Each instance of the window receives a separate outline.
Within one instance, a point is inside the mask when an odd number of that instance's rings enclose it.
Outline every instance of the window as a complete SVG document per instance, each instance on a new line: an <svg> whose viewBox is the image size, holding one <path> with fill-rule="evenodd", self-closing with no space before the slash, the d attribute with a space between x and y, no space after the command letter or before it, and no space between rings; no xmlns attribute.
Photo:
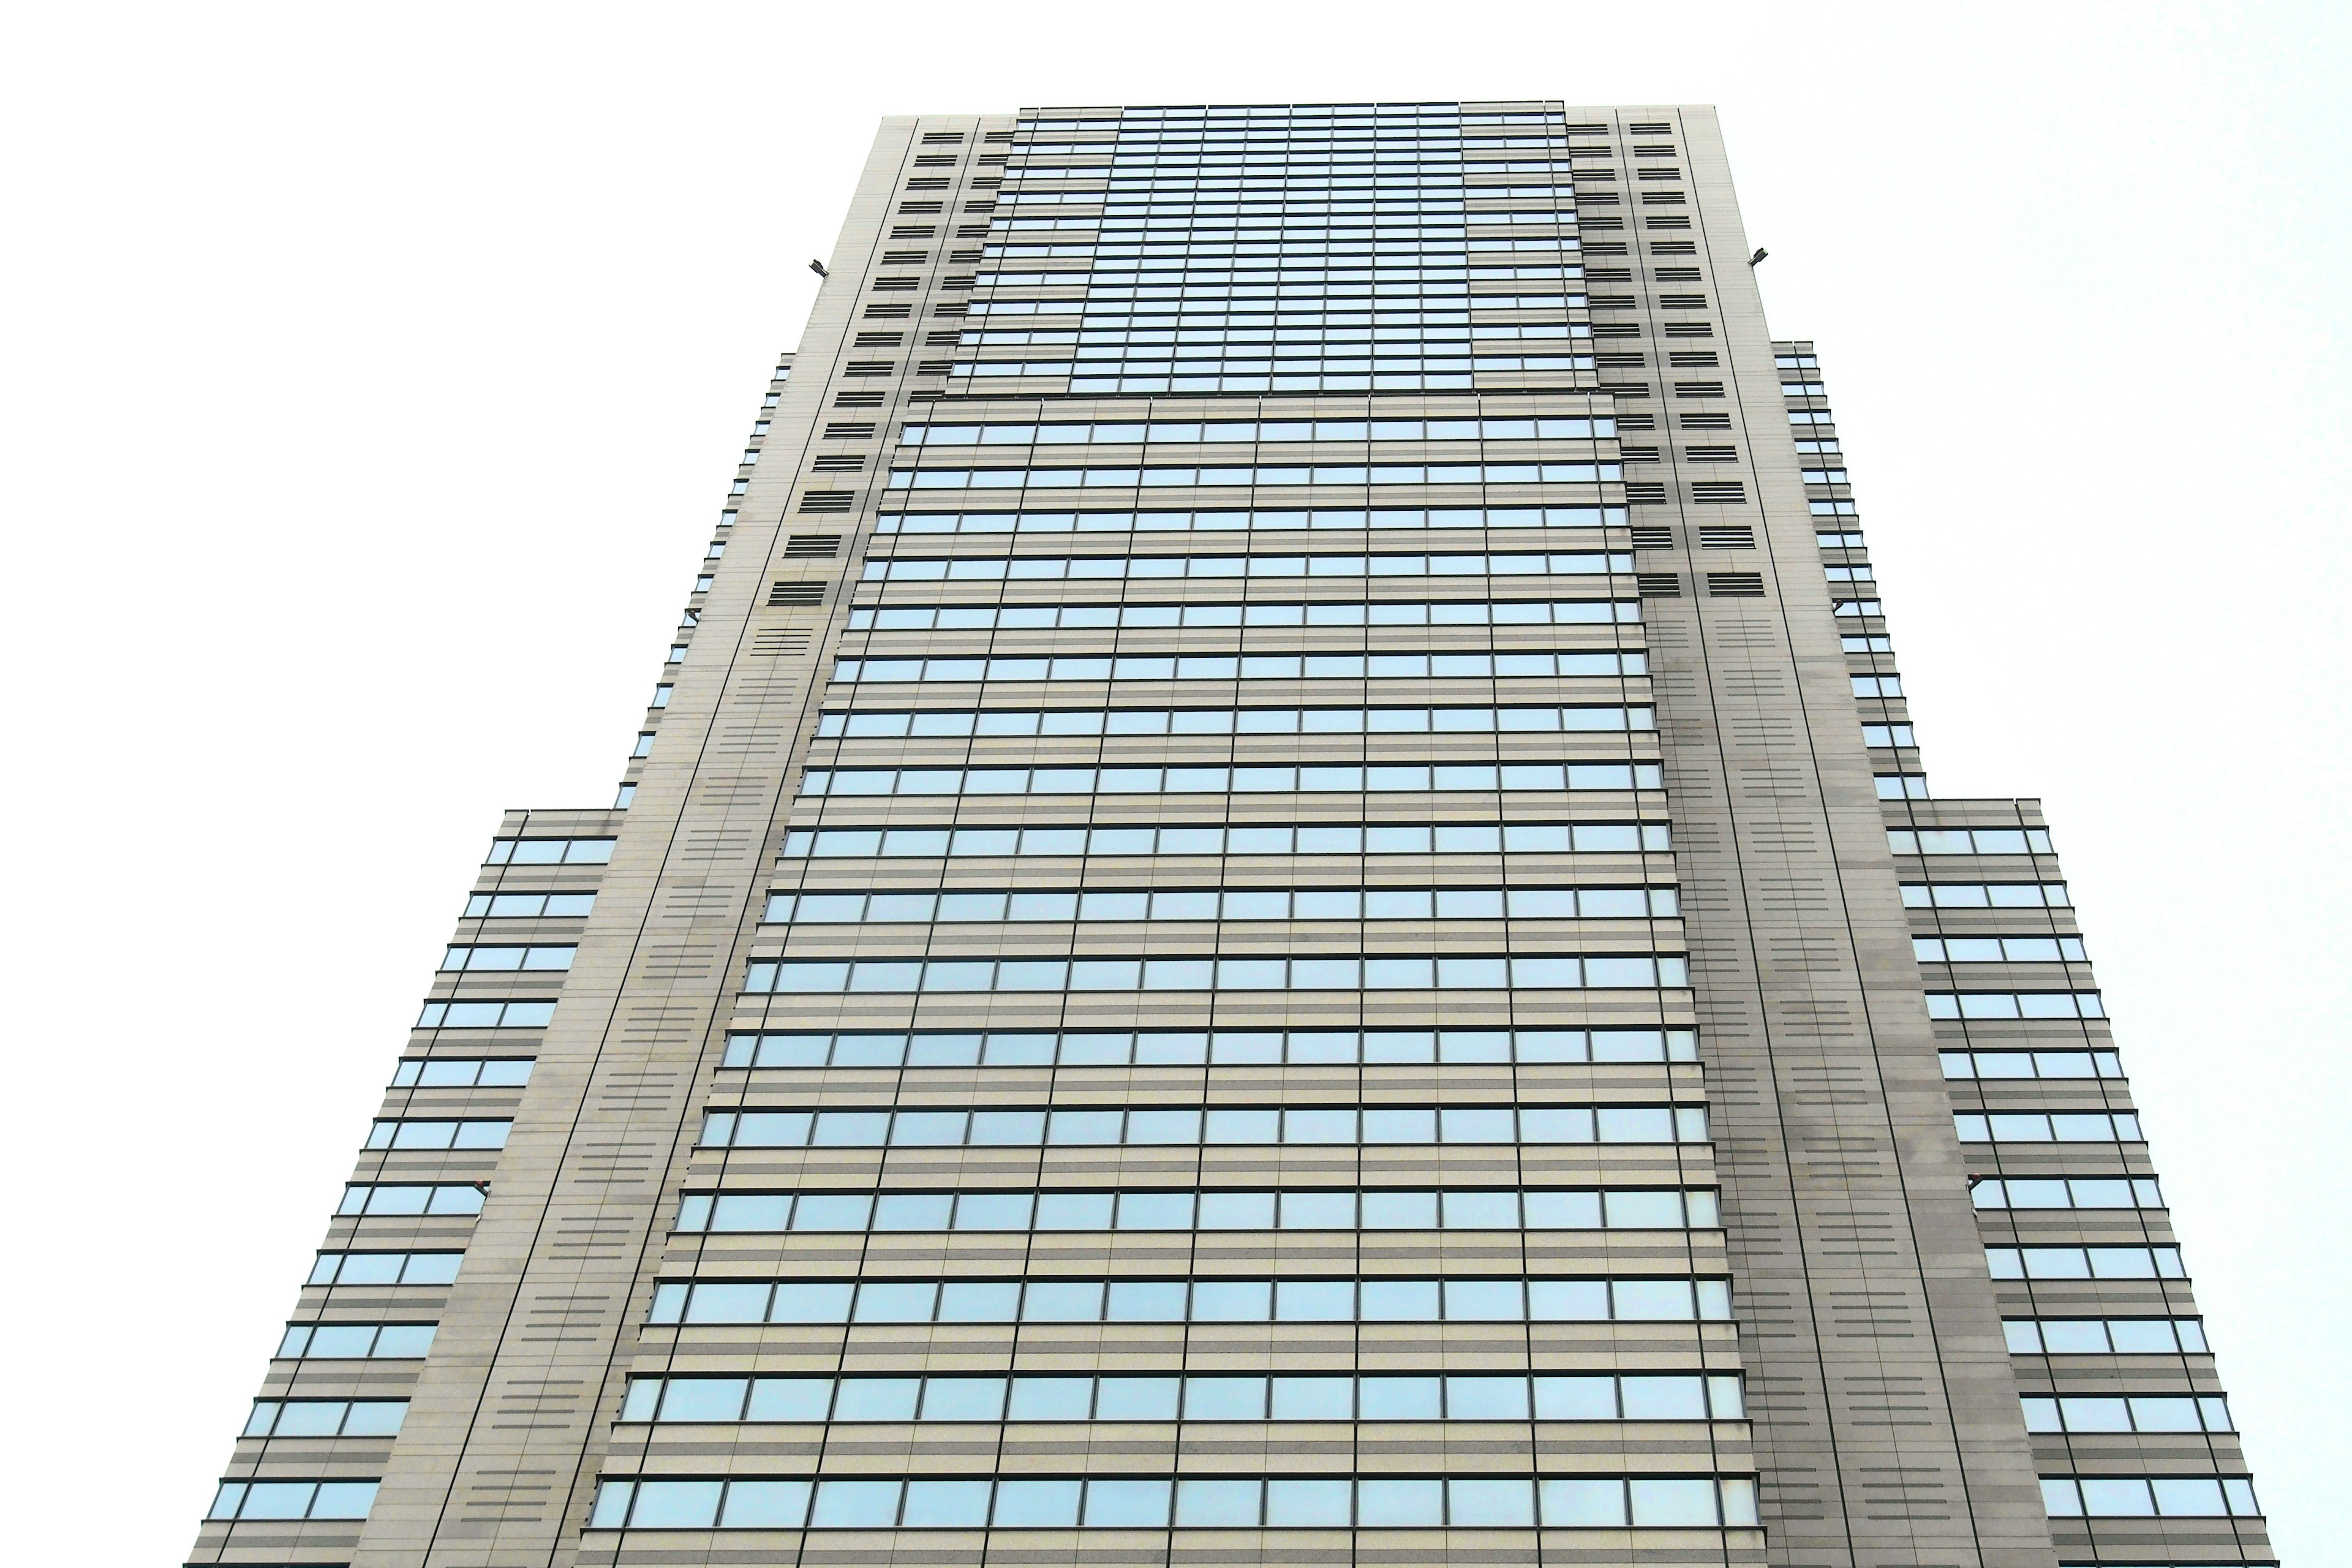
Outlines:
<svg viewBox="0 0 2352 1568"><path fill-rule="evenodd" d="M485 1189L469 1184L349 1184L335 1214L342 1217L365 1217L479 1215L486 1194Z"/></svg>
<svg viewBox="0 0 2352 1568"><path fill-rule="evenodd" d="M1655 727L1653 709L1585 705L1573 707L1354 708L1238 708L1056 710L1008 709L832 711L820 716L818 738L896 738L907 735L1019 737L1038 735L1294 734L1572 733L1644 731ZM1124 659L1116 662L1127 668L1197 665L1299 668L1298 658ZM982 662L1019 670L1045 660L932 660L933 670ZM1111 660L1052 660L1063 678L1083 679L1085 669ZM1419 662L1418 656L1404 656L1402 662Z"/></svg>
<svg viewBox="0 0 2352 1568"><path fill-rule="evenodd" d="M1680 912L1674 889L1449 888L1196 889L962 891L949 893L770 893L763 918L770 922L832 923L1121 921L1628 919L1673 918Z"/></svg>
<svg viewBox="0 0 2352 1568"><path fill-rule="evenodd" d="M646 1377L631 1380L619 1420L663 1423L1110 1421L1544 1420L1548 1421L1745 1420L1741 1380L1738 1375L1672 1373L1653 1375L1170 1376Z"/></svg>
<svg viewBox="0 0 2352 1568"><path fill-rule="evenodd" d="M1962 1142L2105 1142L2143 1141L2136 1114L2128 1112L1955 1112L1956 1131Z"/></svg>
<svg viewBox="0 0 2352 1568"><path fill-rule="evenodd" d="M2064 882L1987 883L1974 882L1903 883L1901 892L1904 905L1914 908L2071 908Z"/></svg>
<svg viewBox="0 0 2352 1568"><path fill-rule="evenodd" d="M2067 1018L2104 1019L2103 1001L2096 991L2028 993L1994 992L1943 993L1930 991L1927 995L1929 1017L1940 1020Z"/></svg>
<svg viewBox="0 0 2352 1568"><path fill-rule="evenodd" d="M860 580L866 582L914 582L1154 578L1331 578L1449 575L1600 575L1632 572L1631 552L1434 555L1254 555L940 557L901 557L866 560Z"/></svg>
<svg viewBox="0 0 2352 1568"><path fill-rule="evenodd" d="M1853 694L1858 698L1898 698L1903 695L1899 675L1854 676L1851 678Z"/></svg>
<svg viewBox="0 0 2352 1568"><path fill-rule="evenodd" d="M752 1110L706 1112L698 1145L708 1148L1308 1145L1704 1142L1708 1137L1704 1106L1215 1107L1208 1109L1056 1109L813 1110Z"/></svg>
<svg viewBox="0 0 2352 1568"><path fill-rule="evenodd" d="M2041 1051L1990 1050L1986 1051L1945 1051L1940 1053L1944 1075L1948 1079L1994 1079L2045 1078L2053 1079L2118 1079L2123 1076L2117 1053L2111 1050Z"/></svg>
<svg viewBox="0 0 2352 1568"><path fill-rule="evenodd" d="M614 838L559 838L526 837L493 839L486 865L606 864L610 860L614 842Z"/></svg>
<svg viewBox="0 0 2352 1568"><path fill-rule="evenodd" d="M692 1192L682 1196L674 1228L681 1233L744 1234L899 1232L1348 1230L1563 1230L1710 1228L1721 1223L1717 1195L1706 1190L1578 1189L1412 1191L1383 1188L1368 1191L1316 1188L1285 1191L1186 1190L944 1193Z"/></svg>
<svg viewBox="0 0 2352 1568"><path fill-rule="evenodd" d="M1007 534L1277 531L1586 528L1625 525L1628 516L1622 506L1597 505L1433 508L1388 507L1288 509L944 511L885 511L877 518L877 535ZM1096 557L1088 566L1070 568L1070 576L1102 576L1116 561ZM1136 567L1129 574L1142 576L1185 574L1181 564ZM1270 574L1364 574L1330 566L1326 557L1316 567ZM1195 575L1243 575L1235 568L1194 569ZM1027 561L1014 563L1013 576L1041 575ZM1382 575L1423 569L1376 565L1370 574ZM1605 563L1575 568L1582 574L1607 570ZM950 577L969 576L979 567L949 572ZM1570 572L1567 566L1551 566L1554 574ZM1482 571L1467 566L1439 570ZM1512 570L1543 571L1538 566Z"/></svg>
<svg viewBox="0 0 2352 1568"><path fill-rule="evenodd" d="M1950 828L1947 829L1889 829L1890 850L1896 855L1941 855L1960 854L1996 855L2053 854L2047 828Z"/></svg>
<svg viewBox="0 0 2352 1568"><path fill-rule="evenodd" d="M206 1518L212 1521L362 1521L367 1518L379 1484L376 1480L223 1481Z"/></svg>
<svg viewBox="0 0 2352 1568"><path fill-rule="evenodd" d="M504 1147L511 1123L509 1120L469 1119L462 1120L384 1120L375 1121L365 1146L369 1150L412 1151L455 1150L497 1150Z"/></svg>
<svg viewBox="0 0 2352 1568"><path fill-rule="evenodd" d="M2260 1512L2249 1478L2200 1476L2179 1478L2139 1478L2128 1477L2041 1478L2046 1510L2052 1519L2102 1518L2257 1516Z"/></svg>
<svg viewBox="0 0 2352 1568"><path fill-rule="evenodd" d="M1581 652L1353 654L1258 654L1168 656L956 657L924 658L836 658L829 679L837 684L916 682L1170 680L1461 679L1600 677L1648 674L1645 653ZM1525 711L1577 711L1573 710L1532 710Z"/></svg>
<svg viewBox="0 0 2352 1568"><path fill-rule="evenodd" d="M1226 627L1277 626L1478 626L1639 624L1641 613L1638 600L1367 601L1353 603L1300 603L1065 604L1038 605L929 605L852 608L847 629L874 632L1003 629L1108 629L1115 627Z"/></svg>
<svg viewBox="0 0 2352 1568"><path fill-rule="evenodd" d="M743 987L750 994L810 994L1176 991L1258 991L1652 989L1688 985L1687 960L1678 954L1412 957L1379 955L1303 958L1094 958L1073 960L753 960Z"/></svg>
<svg viewBox="0 0 2352 1568"><path fill-rule="evenodd" d="M415 1027L421 1029L449 1028L544 1028L551 1021L555 1004L551 1000L498 1002L429 1002L425 1004Z"/></svg>
<svg viewBox="0 0 2352 1568"><path fill-rule="evenodd" d="M2210 1353L2200 1320L2158 1318L2098 1320L2005 1319L2004 1330L2009 1350L2015 1354L2080 1355Z"/></svg>
<svg viewBox="0 0 2352 1568"><path fill-rule="evenodd" d="M802 796L974 795L984 795L1419 793L1435 791L1622 791L1663 788L1660 763L1578 763L1563 764L1405 764L1313 766L902 769L810 769L802 776Z"/></svg>
<svg viewBox="0 0 2352 1568"><path fill-rule="evenodd" d="M1988 1247L1987 1254L1992 1278L1997 1280L2186 1279L2178 1247Z"/></svg>
<svg viewBox="0 0 2352 1568"><path fill-rule="evenodd" d="M1169 422L1150 421L1041 424L908 424L899 435L902 446L973 446L1204 444L1570 439L1609 439L1617 434L1617 422L1606 416L1508 418Z"/></svg>
<svg viewBox="0 0 2352 1568"><path fill-rule="evenodd" d="M1003 857L1152 856L1563 853L1633 853L1671 849L1671 827L1665 823L1453 822L1439 824L1318 823L1232 826L1154 827L797 829L786 833L779 858Z"/></svg>
<svg viewBox="0 0 2352 1568"><path fill-rule="evenodd" d="M2073 936L1961 937L1914 937L1915 956L1920 961L1956 963L1990 962L2030 963L2087 962L2082 938Z"/></svg>
<svg viewBox="0 0 2352 1568"><path fill-rule="evenodd" d="M1477 463L1449 464L1399 464L1200 467L1192 465L1132 468L932 468L891 469L887 485L891 490L1188 488L1244 488L1334 487L1354 489L1395 485L1591 484L1622 479L1620 464L1612 462Z"/></svg>
<svg viewBox="0 0 2352 1568"><path fill-rule="evenodd" d="M1894 724L1864 724L1863 731L1865 747L1915 747L1916 743L1913 726L1907 723Z"/></svg>
<svg viewBox="0 0 2352 1568"><path fill-rule="evenodd" d="M398 1434L409 1402L404 1400L257 1400L241 1437L278 1437L393 1436Z"/></svg>
<svg viewBox="0 0 2352 1568"><path fill-rule="evenodd" d="M590 1530L726 1529L886 1529L1241 1528L1475 1528L1586 1527L1753 1527L1757 1522L1755 1482L1748 1478L1409 1478L1383 1474L1360 1479L1347 1476L1303 1478L1120 1477L929 1479L604 1479L600 1483Z"/></svg>
<svg viewBox="0 0 2352 1568"><path fill-rule="evenodd" d="M573 944L525 946L479 945L449 946L440 965L441 973L470 972L568 971L577 950Z"/></svg>
<svg viewBox="0 0 2352 1568"><path fill-rule="evenodd" d="M1728 1281L1685 1277L1645 1279L1354 1279L1317 1276L1297 1279L958 1279L940 1281L902 1279L667 1280L656 1284L649 1322L661 1327L755 1323L1097 1322L1654 1321L1724 1321L1729 1317Z"/></svg>
<svg viewBox="0 0 2352 1568"><path fill-rule="evenodd" d="M583 918L593 910L595 896L593 892L505 892L478 893L468 898L464 918Z"/></svg>
<svg viewBox="0 0 2352 1568"><path fill-rule="evenodd" d="M1970 1190L1974 1206L1979 1210L2074 1209L2157 1209L2165 1206L2155 1178L2031 1178L2015 1176L1978 1181Z"/></svg>
<svg viewBox="0 0 2352 1568"><path fill-rule="evenodd" d="M1647 1063L1696 1060L1696 1033L1688 1030L1598 1029L1444 1030L1140 1031L841 1033L734 1032L730 1034L722 1066L733 1068L850 1067L921 1068L1168 1065L1559 1062Z"/></svg>
<svg viewBox="0 0 2352 1568"><path fill-rule="evenodd" d="M278 1358L342 1359L418 1359L428 1353L436 1328L431 1323L367 1323L336 1322L289 1325L276 1353Z"/></svg>
<svg viewBox="0 0 2352 1568"><path fill-rule="evenodd" d="M464 1255L459 1252L320 1252L305 1284L311 1286L337 1286L449 1285L456 1281Z"/></svg>

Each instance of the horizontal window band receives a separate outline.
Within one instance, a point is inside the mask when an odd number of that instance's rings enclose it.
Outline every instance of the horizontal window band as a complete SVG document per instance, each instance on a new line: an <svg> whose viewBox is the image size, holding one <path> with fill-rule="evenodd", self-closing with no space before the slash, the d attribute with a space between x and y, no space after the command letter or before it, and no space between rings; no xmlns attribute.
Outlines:
<svg viewBox="0 0 2352 1568"><path fill-rule="evenodd" d="M1029 423L951 424L911 422L902 427L898 441L904 447L1190 444L1348 441L1606 439L1617 435L1616 420L1608 415L1540 417L1437 419L1139 421L1040 424ZM1069 301L1064 308L1079 309L1081 301Z"/></svg>
<svg viewBox="0 0 2352 1568"><path fill-rule="evenodd" d="M1629 853L1663 852L1672 849L1670 824L1659 823L1315 824L1237 826L1013 828L1009 827L793 829L785 835L779 858L1110 857L1261 855L1362 855Z"/></svg>
<svg viewBox="0 0 2352 1568"><path fill-rule="evenodd" d="M2024 1050L1946 1051L1939 1053L1945 1078L1954 1080L2029 1079L2074 1079L2096 1078L2121 1079L2124 1076L2118 1054L2114 1050L2035 1051Z"/></svg>
<svg viewBox="0 0 2352 1568"><path fill-rule="evenodd" d="M1219 488L1349 487L1601 483L1622 479L1622 466L1613 462L1549 462L1506 464L1406 464L1290 466L1160 466L1137 468L892 468L887 482L890 489Z"/></svg>
<svg viewBox="0 0 2352 1568"><path fill-rule="evenodd" d="M1939 1020L2063 1019L2103 1020L2105 1016L2100 993L2087 992L1991 993L1958 993L1928 992L1926 997L1929 1017Z"/></svg>
<svg viewBox="0 0 2352 1568"><path fill-rule="evenodd" d="M2013 1354L2097 1355L2210 1353L2200 1321L2193 1318L2102 1319L2004 1319L2003 1327L2008 1347Z"/></svg>
<svg viewBox="0 0 2352 1568"><path fill-rule="evenodd" d="M1349 603L982 605L897 605L851 608L846 629L886 634L898 631L1084 629L1271 626L1638 625L1641 620L1640 600L1597 600L1439 602L1358 601Z"/></svg>
<svg viewBox="0 0 2352 1568"><path fill-rule="evenodd" d="M876 534L907 536L1020 534L1201 533L1262 531L1343 531L1555 529L1628 526L1629 514L1622 505L1599 504L1477 508L1356 508L1044 511L912 511L882 513L877 518Z"/></svg>
<svg viewBox="0 0 2352 1568"><path fill-rule="evenodd" d="M436 1331L432 1323L396 1323L336 1322L289 1324L274 1355L279 1359L420 1359L428 1353Z"/></svg>
<svg viewBox="0 0 2352 1568"><path fill-rule="evenodd" d="M1972 1203L1979 1211L2056 1210L2093 1209L2105 1210L2159 1209L2165 1206L2156 1178L2049 1178L2007 1177L1978 1181L1971 1189Z"/></svg>
<svg viewBox="0 0 2352 1568"><path fill-rule="evenodd" d="M1663 789L1662 765L1654 763L1592 764L1397 764L1308 766L902 769L810 769L802 776L802 796L1212 794L1544 793Z"/></svg>
<svg viewBox="0 0 2352 1568"><path fill-rule="evenodd" d="M755 1107L705 1113L698 1145L706 1148L788 1148L1267 1146L1647 1144L1702 1143L1709 1137L1704 1105L1563 1106L1326 1107L1172 1109L772 1110Z"/></svg>
<svg viewBox="0 0 2352 1568"><path fill-rule="evenodd" d="M1685 1029L1600 1028L1596 1029L1294 1031L949 1031L800 1033L730 1032L721 1066L731 1068L1063 1067L1150 1065L1406 1065L1433 1063L1649 1063L1696 1061L1696 1032Z"/></svg>
<svg viewBox="0 0 2352 1568"><path fill-rule="evenodd" d="M1069 890L1015 889L919 893L771 892L762 917L769 923L1013 921L1332 920L1668 919L1679 917L1678 895L1673 888L1392 888L1075 889Z"/></svg>
<svg viewBox="0 0 2352 1568"><path fill-rule="evenodd" d="M1505 554L1253 555L920 557L904 556L866 559L861 581L892 583L1026 580L1249 579L1528 575L1555 576L1625 574L1634 570L1630 552Z"/></svg>
<svg viewBox="0 0 2352 1568"><path fill-rule="evenodd" d="M1646 990L1688 986L1688 961L1679 953L1530 957L1192 958L1040 960L759 960L750 963L745 994L908 994L1171 991L1269 992L1601 989Z"/></svg>
<svg viewBox="0 0 2352 1568"><path fill-rule="evenodd" d="M2258 1517L2261 1511L2249 1477L2126 1477L2041 1478L2046 1512L2053 1519Z"/></svg>
<svg viewBox="0 0 2352 1568"><path fill-rule="evenodd" d="M1098 1528L1148 1529L1534 1529L1595 1528L1753 1528L1758 1521L1754 1479L1746 1478L1415 1478L1383 1474L1376 1477L1244 1478L927 1479L604 1479L587 1528L593 1530L1027 1530Z"/></svg>
<svg viewBox="0 0 2352 1568"><path fill-rule="evenodd" d="M2157 1247L1987 1247L1988 1261L1993 1280L2127 1279L2187 1279L2178 1246Z"/></svg>
<svg viewBox="0 0 2352 1568"><path fill-rule="evenodd" d="M1258 1232L1276 1230L1675 1230L1714 1227L1721 1223L1718 1197L1707 1189L1335 1189L1316 1187L1280 1190L1191 1189L837 1193L699 1192L682 1195L674 1228L680 1233L732 1234L950 1232Z"/></svg>
<svg viewBox="0 0 2352 1568"><path fill-rule="evenodd" d="M333 1479L320 1480L222 1481L206 1516L208 1521L360 1521L368 1517L380 1483L374 1479Z"/></svg>
<svg viewBox="0 0 2352 1568"><path fill-rule="evenodd" d="M240 1436L249 1438L284 1438L383 1437L398 1436L408 1405L407 1399L386 1400L257 1399Z"/></svg>
<svg viewBox="0 0 2352 1568"><path fill-rule="evenodd" d="M1612 678L1648 674L1646 654L1640 652L1574 652L1361 654L1097 655L837 658L829 679L835 683L1033 681L1390 679ZM1497 711L1521 716L1523 728L1551 728L1535 717L1544 713L1607 712L1603 709L1511 708L1446 710L1464 714ZM1564 716L1553 724L1591 729L1622 727L1597 721L1579 723Z"/></svg>
<svg viewBox="0 0 2352 1568"><path fill-rule="evenodd" d="M1890 851L1899 855L2017 855L2054 853L2047 828L1959 828L1956 829L1888 829Z"/></svg>
<svg viewBox="0 0 2352 1568"><path fill-rule="evenodd" d="M1487 1322L1719 1321L1730 1319L1728 1280L1685 1278L1654 1279L1351 1279L1033 1280L668 1280L656 1282L649 1323L688 1327L722 1324L1200 1322Z"/></svg>
<svg viewBox="0 0 2352 1568"><path fill-rule="evenodd" d="M1591 704L1575 706L1350 707L1267 707L986 709L835 710L819 714L817 739L991 736L1330 735L1519 734L1648 732L1655 729L1654 708ZM942 679L955 681L960 660L931 662L950 672ZM988 661L1017 671L1035 661ZM1129 669L1165 661L1120 660ZM1091 661L1063 660L1055 663L1085 669ZM522 967L566 967L546 961Z"/></svg>
<svg viewBox="0 0 2352 1568"><path fill-rule="evenodd" d="M497 1002L478 1001L428 1002L424 1005L414 1027L420 1029L456 1028L543 1028L549 1025L556 1004L551 1000Z"/></svg>
<svg viewBox="0 0 2352 1568"><path fill-rule="evenodd" d="M1466 1374L1233 1376L1197 1374L1156 1376L643 1377L631 1380L619 1419L624 1422L702 1423L1185 1421L1744 1421L1742 1379L1737 1374Z"/></svg>
<svg viewBox="0 0 2352 1568"><path fill-rule="evenodd" d="M2105 1142L2142 1141L2142 1132L2135 1112L1956 1112L1956 1132L1962 1142Z"/></svg>

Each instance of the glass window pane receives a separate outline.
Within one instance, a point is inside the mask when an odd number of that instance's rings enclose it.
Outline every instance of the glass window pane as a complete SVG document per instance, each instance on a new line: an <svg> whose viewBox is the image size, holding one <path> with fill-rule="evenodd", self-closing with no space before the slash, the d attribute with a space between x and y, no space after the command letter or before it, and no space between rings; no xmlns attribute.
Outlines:
<svg viewBox="0 0 2352 1568"><path fill-rule="evenodd" d="M896 1523L901 1484L898 1480L824 1480L816 1487L814 1505L810 1517L810 1528L887 1529Z"/></svg>
<svg viewBox="0 0 2352 1568"><path fill-rule="evenodd" d="M998 1482L992 1521L996 1528L1067 1528L1077 1523L1081 1483L1076 1479L1037 1480L1009 1479Z"/></svg>
<svg viewBox="0 0 2352 1568"><path fill-rule="evenodd" d="M907 1528L950 1528L975 1529L986 1526L991 1492L991 1482L983 1480L910 1480L906 1486L903 1521Z"/></svg>
<svg viewBox="0 0 2352 1568"><path fill-rule="evenodd" d="M1358 1489L1359 1525L1364 1529L1438 1527L1444 1524L1443 1482L1433 1479L1385 1478L1360 1483Z"/></svg>
<svg viewBox="0 0 2352 1568"><path fill-rule="evenodd" d="M1174 1521L1179 1527L1214 1528L1255 1528L1259 1522L1260 1482L1255 1479L1185 1479L1178 1482Z"/></svg>

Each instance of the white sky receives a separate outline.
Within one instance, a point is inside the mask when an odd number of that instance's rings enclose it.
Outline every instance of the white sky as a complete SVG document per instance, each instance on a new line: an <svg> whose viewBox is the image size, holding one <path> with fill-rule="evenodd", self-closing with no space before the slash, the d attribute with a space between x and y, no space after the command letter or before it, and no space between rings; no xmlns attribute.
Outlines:
<svg viewBox="0 0 2352 1568"><path fill-rule="evenodd" d="M922 5L886 6L20 5L0 24L0 594L24 700L9 739L11 1068L1 1145L25 1268L0 1298L18 1348L0 1470L21 1562L167 1563L185 1550L499 808L606 804L774 353L794 342L877 116L1071 103L1520 97L1719 104L1775 332L1819 342L1938 794L2039 794L2047 803L2277 1538L2288 1561L2333 1561L2352 1379L2328 1330L2344 1322L2346 941L2347 386L2347 8L2115 5Z"/></svg>

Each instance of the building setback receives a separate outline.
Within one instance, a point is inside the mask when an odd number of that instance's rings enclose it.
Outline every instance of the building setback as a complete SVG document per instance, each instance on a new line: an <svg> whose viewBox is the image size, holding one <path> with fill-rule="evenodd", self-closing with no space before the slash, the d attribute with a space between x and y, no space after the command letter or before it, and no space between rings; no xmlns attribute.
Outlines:
<svg viewBox="0 0 2352 1568"><path fill-rule="evenodd" d="M499 829L189 1562L208 1564L1138 1563L2236 1564L2274 1560L2038 804L1929 797L1817 357L1769 333L1713 113L1527 103L1064 110L885 121L801 343L766 395L612 809L510 812Z"/></svg>

